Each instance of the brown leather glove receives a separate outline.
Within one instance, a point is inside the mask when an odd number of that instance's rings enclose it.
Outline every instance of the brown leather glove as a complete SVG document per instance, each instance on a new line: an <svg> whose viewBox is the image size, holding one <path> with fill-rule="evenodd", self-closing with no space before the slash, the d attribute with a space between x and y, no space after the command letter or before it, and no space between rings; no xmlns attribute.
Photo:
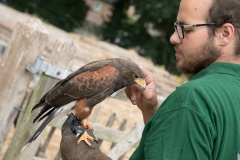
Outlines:
<svg viewBox="0 0 240 160"><path fill-rule="evenodd" d="M62 137L60 145L61 155L63 160L110 160L110 158L105 155L99 148L97 142L98 141L89 141L92 145L92 147L88 146L84 141L82 141L78 144L77 145L77 140L80 138L75 136L77 135L72 131L73 125L77 123L78 120L77 120L73 114L70 114L67 119L64 123L62 127ZM85 131L87 131L89 135L95 138L91 129L89 129Z"/></svg>

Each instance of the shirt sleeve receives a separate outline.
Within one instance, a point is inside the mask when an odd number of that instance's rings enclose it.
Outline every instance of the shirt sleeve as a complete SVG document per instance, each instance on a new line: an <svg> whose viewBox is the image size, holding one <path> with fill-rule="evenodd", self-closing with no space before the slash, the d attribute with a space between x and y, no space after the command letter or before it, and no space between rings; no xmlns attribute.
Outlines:
<svg viewBox="0 0 240 160"><path fill-rule="evenodd" d="M149 129L146 135L144 142L144 153L145 159L150 160L196 160L211 159L211 151L213 147L213 137L209 123L199 114L193 111L187 106L183 106L170 110L165 113L154 118L151 123L147 124Z"/></svg>

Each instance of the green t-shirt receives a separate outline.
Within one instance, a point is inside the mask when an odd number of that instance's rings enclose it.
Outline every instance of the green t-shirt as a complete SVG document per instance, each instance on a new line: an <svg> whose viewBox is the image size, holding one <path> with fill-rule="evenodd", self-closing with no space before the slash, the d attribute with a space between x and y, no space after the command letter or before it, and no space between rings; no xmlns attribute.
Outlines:
<svg viewBox="0 0 240 160"><path fill-rule="evenodd" d="M193 160L236 160L240 159L240 65L228 63L215 63L197 74L188 82L179 87L162 103L160 107L146 125L144 129L140 143L138 147L131 157L130 160Z"/></svg>

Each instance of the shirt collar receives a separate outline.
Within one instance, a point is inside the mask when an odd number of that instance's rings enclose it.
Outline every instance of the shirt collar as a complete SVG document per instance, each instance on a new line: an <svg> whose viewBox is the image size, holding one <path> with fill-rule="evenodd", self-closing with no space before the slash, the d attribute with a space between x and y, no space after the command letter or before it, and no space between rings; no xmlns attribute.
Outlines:
<svg viewBox="0 0 240 160"><path fill-rule="evenodd" d="M240 76L240 65L238 64L229 63L223 62L217 62L219 63L214 63L212 64L208 67L198 73L191 78L190 81L193 80L197 79L210 74L216 73L227 74L231 75Z"/></svg>

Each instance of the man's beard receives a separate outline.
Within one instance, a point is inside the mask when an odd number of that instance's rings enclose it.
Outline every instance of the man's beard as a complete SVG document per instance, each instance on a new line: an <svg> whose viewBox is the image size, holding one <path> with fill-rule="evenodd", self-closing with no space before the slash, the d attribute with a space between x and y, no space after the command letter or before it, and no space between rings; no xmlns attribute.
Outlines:
<svg viewBox="0 0 240 160"><path fill-rule="evenodd" d="M213 38L209 38L206 43L205 43L199 47L196 51L194 51L189 55L188 56L181 52L181 60L176 59L176 66L179 71L186 74L194 75L196 74L210 65L215 61L218 59L221 54L221 50L216 47L213 42ZM180 50L179 49L177 45L175 46L176 50Z"/></svg>

